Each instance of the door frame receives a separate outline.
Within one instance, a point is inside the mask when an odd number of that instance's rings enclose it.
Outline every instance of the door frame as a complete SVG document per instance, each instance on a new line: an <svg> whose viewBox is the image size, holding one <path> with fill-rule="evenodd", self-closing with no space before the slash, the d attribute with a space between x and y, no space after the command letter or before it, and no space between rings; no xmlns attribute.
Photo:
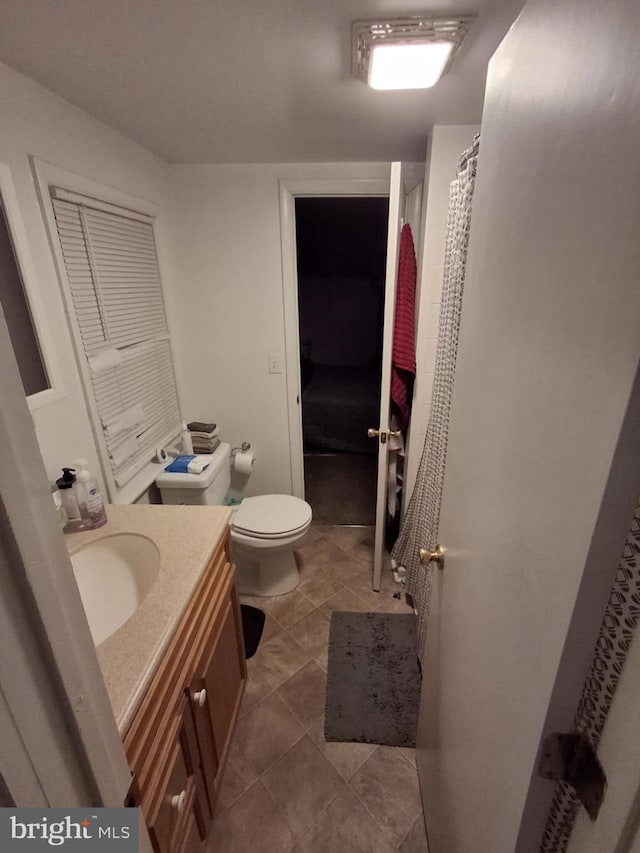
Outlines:
<svg viewBox="0 0 640 853"><path fill-rule="evenodd" d="M384 178L374 178L280 179L279 184L284 322L286 384L292 493L295 497L305 498L301 394L301 381L296 235L295 220L295 197L389 197L390 177Z"/></svg>

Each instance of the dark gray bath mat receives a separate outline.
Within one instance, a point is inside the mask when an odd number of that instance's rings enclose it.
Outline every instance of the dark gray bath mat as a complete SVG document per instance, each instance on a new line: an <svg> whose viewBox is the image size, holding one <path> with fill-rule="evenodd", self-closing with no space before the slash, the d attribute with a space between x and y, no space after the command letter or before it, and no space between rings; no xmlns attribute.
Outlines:
<svg viewBox="0 0 640 853"><path fill-rule="evenodd" d="M392 614L333 612L331 620L329 641L325 723L325 740L330 741L352 741L414 748L420 697L421 678L416 649L416 622L414 614Z"/></svg>

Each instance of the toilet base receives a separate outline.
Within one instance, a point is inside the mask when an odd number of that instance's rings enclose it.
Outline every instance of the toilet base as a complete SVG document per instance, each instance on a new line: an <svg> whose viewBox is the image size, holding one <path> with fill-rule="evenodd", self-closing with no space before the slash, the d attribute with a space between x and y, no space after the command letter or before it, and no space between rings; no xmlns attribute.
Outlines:
<svg viewBox="0 0 640 853"><path fill-rule="evenodd" d="M232 546L233 558L237 568L236 583L239 594L259 596L275 596L287 593L296 588L299 582L299 573L293 550L280 550L273 554L260 553L260 559L256 560L246 555L246 548Z"/></svg>

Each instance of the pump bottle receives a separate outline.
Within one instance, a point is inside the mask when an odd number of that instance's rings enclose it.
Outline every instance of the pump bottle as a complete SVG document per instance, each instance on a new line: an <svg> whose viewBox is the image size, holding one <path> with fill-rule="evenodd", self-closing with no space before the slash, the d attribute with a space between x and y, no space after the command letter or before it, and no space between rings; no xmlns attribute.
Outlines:
<svg viewBox="0 0 640 853"><path fill-rule="evenodd" d="M104 504L97 480L88 470L88 463L86 459L81 458L74 460L75 476L75 482L73 486L78 502L81 518L81 529L88 530L98 528L105 524L107 520Z"/></svg>

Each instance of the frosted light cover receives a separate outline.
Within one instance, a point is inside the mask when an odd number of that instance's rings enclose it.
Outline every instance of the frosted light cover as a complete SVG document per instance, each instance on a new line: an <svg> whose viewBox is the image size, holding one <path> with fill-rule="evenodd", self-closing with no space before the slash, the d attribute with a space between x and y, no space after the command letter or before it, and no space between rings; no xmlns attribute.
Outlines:
<svg viewBox="0 0 640 853"><path fill-rule="evenodd" d="M446 66L454 46L453 42L440 41L399 44L382 43L372 46L369 65L369 84L372 88L381 90L420 89L432 87L440 78Z"/></svg>

